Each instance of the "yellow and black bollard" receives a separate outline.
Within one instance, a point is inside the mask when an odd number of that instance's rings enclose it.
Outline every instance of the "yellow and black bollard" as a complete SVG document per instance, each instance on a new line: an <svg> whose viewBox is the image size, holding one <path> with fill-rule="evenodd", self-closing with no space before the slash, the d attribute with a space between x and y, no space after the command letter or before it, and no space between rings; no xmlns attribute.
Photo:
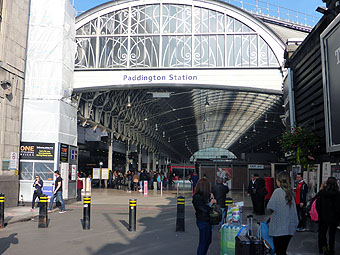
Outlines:
<svg viewBox="0 0 340 255"><path fill-rule="evenodd" d="M176 232L184 232L185 230L185 199L183 196L179 196L177 199L177 213L176 228Z"/></svg>
<svg viewBox="0 0 340 255"><path fill-rule="evenodd" d="M4 216L5 200L5 194L1 193L0 194L0 228L4 228L5 224L4 223Z"/></svg>
<svg viewBox="0 0 340 255"><path fill-rule="evenodd" d="M136 231L136 215L137 203L137 199L129 199L129 231Z"/></svg>
<svg viewBox="0 0 340 255"><path fill-rule="evenodd" d="M90 196L86 196L85 195L83 205L84 203L83 210L83 229L86 230L90 229L90 219L91 203L91 198Z"/></svg>
<svg viewBox="0 0 340 255"><path fill-rule="evenodd" d="M227 211L228 209L228 207L233 203L233 199L229 197L225 199L225 205Z"/></svg>
<svg viewBox="0 0 340 255"><path fill-rule="evenodd" d="M40 201L39 205L40 205L39 209L39 213L38 228L47 228L48 226L48 215L47 208L48 200L48 196L43 194L43 195L40 196Z"/></svg>

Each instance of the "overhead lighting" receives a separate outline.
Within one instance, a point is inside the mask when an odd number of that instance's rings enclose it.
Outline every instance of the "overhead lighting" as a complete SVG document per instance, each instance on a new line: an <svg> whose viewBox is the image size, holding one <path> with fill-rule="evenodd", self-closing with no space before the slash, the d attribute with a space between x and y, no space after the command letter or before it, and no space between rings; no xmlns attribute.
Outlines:
<svg viewBox="0 0 340 255"><path fill-rule="evenodd" d="M210 105L208 101L208 94L206 97L205 107L208 107Z"/></svg>
<svg viewBox="0 0 340 255"><path fill-rule="evenodd" d="M265 118L264 122L267 123L268 123L267 114L265 114Z"/></svg>
<svg viewBox="0 0 340 255"><path fill-rule="evenodd" d="M169 136L168 141L169 144L171 141Z"/></svg>
<svg viewBox="0 0 340 255"><path fill-rule="evenodd" d="M165 131L163 131L163 138L165 138Z"/></svg>
<svg viewBox="0 0 340 255"><path fill-rule="evenodd" d="M127 107L131 107L131 98L132 97L128 96L128 100Z"/></svg>
<svg viewBox="0 0 340 255"><path fill-rule="evenodd" d="M93 131L97 131L96 130L98 126L99 125L95 125L92 127Z"/></svg>
<svg viewBox="0 0 340 255"><path fill-rule="evenodd" d="M145 116L144 121L147 121L149 119L146 117Z"/></svg>
<svg viewBox="0 0 340 255"><path fill-rule="evenodd" d="M254 124L253 127L253 132L256 132L256 128Z"/></svg>
<svg viewBox="0 0 340 255"><path fill-rule="evenodd" d="M205 112L204 115L203 121L206 122L207 122L207 117Z"/></svg>
<svg viewBox="0 0 340 255"><path fill-rule="evenodd" d="M247 139L248 138L247 135L243 138Z"/></svg>
<svg viewBox="0 0 340 255"><path fill-rule="evenodd" d="M158 131L158 126L159 125L155 124L155 131Z"/></svg>
<svg viewBox="0 0 340 255"><path fill-rule="evenodd" d="M239 142L240 145L242 142L240 137Z"/></svg>

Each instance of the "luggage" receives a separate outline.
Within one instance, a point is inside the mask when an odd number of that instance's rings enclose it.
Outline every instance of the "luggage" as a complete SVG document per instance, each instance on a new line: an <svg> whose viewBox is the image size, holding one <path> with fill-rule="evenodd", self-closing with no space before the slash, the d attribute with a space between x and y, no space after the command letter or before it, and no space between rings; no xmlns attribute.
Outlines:
<svg viewBox="0 0 340 255"><path fill-rule="evenodd" d="M220 231L221 231L221 255L226 255L235 254L235 237L238 235L244 235L247 227L243 225L231 224L223 224Z"/></svg>
<svg viewBox="0 0 340 255"><path fill-rule="evenodd" d="M263 241L259 238L255 236L252 236L253 222L252 214L247 217L248 233L246 236L236 236L235 239L235 255L264 255L264 246Z"/></svg>

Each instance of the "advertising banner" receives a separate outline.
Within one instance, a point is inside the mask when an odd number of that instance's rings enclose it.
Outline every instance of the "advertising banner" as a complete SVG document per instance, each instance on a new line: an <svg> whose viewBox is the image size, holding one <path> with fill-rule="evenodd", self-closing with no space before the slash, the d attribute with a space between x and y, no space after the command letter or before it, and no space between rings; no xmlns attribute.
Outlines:
<svg viewBox="0 0 340 255"><path fill-rule="evenodd" d="M339 87L340 74L340 13L325 30L321 35L321 52L323 76L325 109L325 115L327 143L327 152L340 151L340 131L340 118L338 111L340 104L339 98L340 94L340 85Z"/></svg>
<svg viewBox="0 0 340 255"><path fill-rule="evenodd" d="M65 144L61 144L60 151L60 162L68 162L68 150L69 146Z"/></svg>
<svg viewBox="0 0 340 255"><path fill-rule="evenodd" d="M54 143L46 143L26 142L21 142L19 155L21 160L54 160Z"/></svg>

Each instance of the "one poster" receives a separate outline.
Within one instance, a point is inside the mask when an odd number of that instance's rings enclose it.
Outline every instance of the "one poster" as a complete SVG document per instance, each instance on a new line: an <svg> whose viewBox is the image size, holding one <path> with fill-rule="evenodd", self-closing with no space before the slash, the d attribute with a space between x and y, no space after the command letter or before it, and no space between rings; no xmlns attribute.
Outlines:
<svg viewBox="0 0 340 255"><path fill-rule="evenodd" d="M19 156L21 160L54 160L54 143L45 143L25 142L21 142Z"/></svg>
<svg viewBox="0 0 340 255"><path fill-rule="evenodd" d="M77 165L72 165L71 178L71 180L76 180L77 176L76 174L77 172Z"/></svg>
<svg viewBox="0 0 340 255"><path fill-rule="evenodd" d="M329 162L323 162L322 167L322 183L326 182L329 177L331 177L331 163Z"/></svg>
<svg viewBox="0 0 340 255"><path fill-rule="evenodd" d="M93 180L99 179L98 180L100 179L100 170L102 169L98 168L93 168L92 177Z"/></svg>
<svg viewBox="0 0 340 255"><path fill-rule="evenodd" d="M68 145L64 144L61 144L60 149L60 162L66 162L64 163L68 162L68 147L69 149Z"/></svg>
<svg viewBox="0 0 340 255"><path fill-rule="evenodd" d="M331 164L331 176L336 178L339 186L340 186L340 165L338 164Z"/></svg>
<svg viewBox="0 0 340 255"><path fill-rule="evenodd" d="M295 189L298 183L296 179L297 174L300 173L301 173L301 165L293 165L292 168L292 176L294 183L294 187Z"/></svg>
<svg viewBox="0 0 340 255"><path fill-rule="evenodd" d="M109 169L107 168L102 168L101 171L101 179L108 180L109 174Z"/></svg>
<svg viewBox="0 0 340 255"><path fill-rule="evenodd" d="M315 164L310 168L308 176L308 190L309 198L311 198L315 196L318 191L319 187L318 183L319 179L318 176L320 173L320 166L319 164Z"/></svg>
<svg viewBox="0 0 340 255"><path fill-rule="evenodd" d="M148 192L148 181L144 181L144 196L147 196Z"/></svg>

